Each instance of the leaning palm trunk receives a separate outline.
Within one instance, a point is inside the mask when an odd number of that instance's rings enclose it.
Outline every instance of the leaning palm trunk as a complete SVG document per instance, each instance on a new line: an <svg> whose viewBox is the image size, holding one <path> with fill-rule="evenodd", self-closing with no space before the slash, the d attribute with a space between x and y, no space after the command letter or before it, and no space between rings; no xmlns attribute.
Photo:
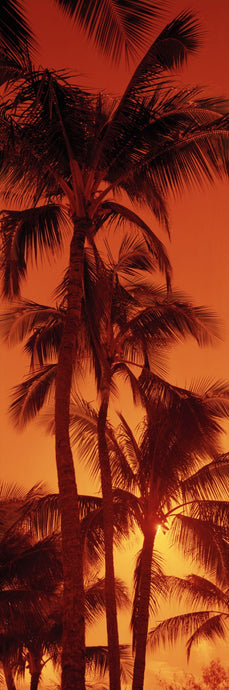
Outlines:
<svg viewBox="0 0 229 690"><path fill-rule="evenodd" d="M69 409L72 375L75 359L77 333L80 315L82 292L82 275L84 243L85 239L84 220L75 227L70 249L69 276L68 303L66 318L57 366L55 412L56 456L60 501L64 583L62 672L62 690L85 690L85 633L84 610L84 597L82 551L78 505L78 497L73 460L69 436Z"/></svg>
<svg viewBox="0 0 229 690"><path fill-rule="evenodd" d="M10 663L4 661L2 662L3 666L3 670L5 679L6 687L7 685L7 690L16 690L16 686L14 680L14 678L12 670Z"/></svg>
<svg viewBox="0 0 229 690"><path fill-rule="evenodd" d="M135 659L134 666L132 690L143 690L144 683L145 663L148 628L151 582L151 572L153 548L156 532L153 525L153 515L148 516L148 517L144 535L144 539L141 557L140 574L140 580L138 596L138 602L137 619L135 623Z"/></svg>
<svg viewBox="0 0 229 690"><path fill-rule="evenodd" d="M113 505L112 482L108 448L106 438L106 425L109 395L108 389L105 384L101 391L102 399L98 416L98 440L101 480L103 507L104 542L105 550L105 590L106 612L108 646L109 668L110 690L120 690L120 659L117 614L115 591L115 580L113 550Z"/></svg>

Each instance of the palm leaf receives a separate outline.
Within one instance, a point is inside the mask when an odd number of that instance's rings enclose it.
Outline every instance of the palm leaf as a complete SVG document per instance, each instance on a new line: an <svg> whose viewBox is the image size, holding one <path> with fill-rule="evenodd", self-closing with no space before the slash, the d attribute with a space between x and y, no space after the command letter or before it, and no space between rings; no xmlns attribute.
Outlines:
<svg viewBox="0 0 229 690"><path fill-rule="evenodd" d="M31 376L28 376L26 380L14 389L13 400L10 407L10 413L14 422L18 427L23 428L28 421L34 418L50 395L55 382L56 372L56 364L51 364L44 366Z"/></svg>
<svg viewBox="0 0 229 690"><path fill-rule="evenodd" d="M35 330L39 331L41 327L46 327L53 323L63 320L64 311L63 310L40 304L31 300L21 299L13 302L8 311L2 313L0 319L0 324L1 332L5 341L11 346L15 345L23 341L26 337L28 335Z"/></svg>
<svg viewBox="0 0 229 690"><path fill-rule="evenodd" d="M149 631L148 638L148 642L151 649L155 649L161 642L164 646L168 643L173 645L181 635L190 635L198 628L211 618L211 612L205 611L200 611L196 612L192 612L172 617L165 620Z"/></svg>
<svg viewBox="0 0 229 690"><path fill-rule="evenodd" d="M99 4L94 0L56 0L59 6L69 15L82 26L89 38L93 39L95 43L102 51L106 55L112 57L113 61L119 62L124 51L126 59L135 54L137 49L142 46L143 41L148 37L152 24L153 18L161 12L161 4L157 2L150 3L146 0L135 0L123 2L123 0L102 0Z"/></svg>
<svg viewBox="0 0 229 690"><path fill-rule="evenodd" d="M208 572L214 571L216 576L216 581L224 585L228 578L228 562L229 550L227 542L225 540L225 533L223 529L215 526L213 522L203 520L180 514L174 518L170 531L173 542L182 550L186 557L199 562Z"/></svg>
<svg viewBox="0 0 229 690"><path fill-rule="evenodd" d="M212 461L184 480L181 484L181 489L183 496L183 500L186 501L191 498L195 498L206 499L206 497L213 499L221 499L225 492L229 469L229 458L228 453L222 454Z"/></svg>
<svg viewBox="0 0 229 690"><path fill-rule="evenodd" d="M209 608L213 608L217 607L228 609L228 597L226 592L224 591L211 581L204 577L198 575L192 574L183 579L176 577L170 577L167 579L168 587L172 597L176 597L179 602L189 602L193 607L206 606Z"/></svg>
<svg viewBox="0 0 229 690"><path fill-rule="evenodd" d="M29 257L37 262L38 256L38 250L41 259L45 252L59 248L61 247L60 223L66 223L67 219L66 215L60 207L54 204L50 204L46 206L35 207L21 211L2 211L2 250L1 269L3 273L3 292L4 296L11 297L20 293L20 282L21 278L25 278L27 270L27 262Z"/></svg>
<svg viewBox="0 0 229 690"><path fill-rule="evenodd" d="M28 24L22 9L21 3L16 0L2 0L1 5L0 28L0 39L1 45L4 51L8 51L14 59L20 58L23 51L34 44L34 37L31 29Z"/></svg>
<svg viewBox="0 0 229 690"><path fill-rule="evenodd" d="M106 212L106 219L112 222L120 223L120 221L126 221L131 225L133 225L140 230L146 242L148 248L155 258L156 261L160 270L165 273L168 282L170 283L171 272L171 268L165 247L149 226L133 211L119 203L106 200L108 201L103 202L102 207ZM150 266L150 260L146 255L143 268L149 269L152 268L152 263ZM168 224L166 214L164 217L166 228ZM161 216L158 220L162 220ZM139 268L143 267L140 264ZM127 257L130 256L128 252Z"/></svg>
<svg viewBox="0 0 229 690"><path fill-rule="evenodd" d="M197 643L201 640L206 639L211 641L216 638L225 639L228 632L227 620L228 616L218 613L220 614L213 615L207 620L201 624L198 628L191 636L188 641L186 646L187 650L187 657L189 660L192 645Z"/></svg>

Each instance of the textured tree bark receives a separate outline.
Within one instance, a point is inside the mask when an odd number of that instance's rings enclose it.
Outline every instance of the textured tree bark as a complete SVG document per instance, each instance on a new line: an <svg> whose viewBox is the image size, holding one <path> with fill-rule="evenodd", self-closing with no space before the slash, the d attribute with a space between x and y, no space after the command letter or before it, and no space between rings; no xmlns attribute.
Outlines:
<svg viewBox="0 0 229 690"><path fill-rule="evenodd" d="M56 384L55 415L56 443L56 459L60 499L63 560L63 571L64 583L62 671L62 690L85 690L85 633L83 572L81 534L78 507L78 495L72 454L69 435L69 410L72 376L76 353L77 332L81 314L83 256L87 219L78 219L71 242L70 251L68 303L65 323L58 361Z"/></svg>
<svg viewBox="0 0 229 690"><path fill-rule="evenodd" d="M153 520L148 516L148 523L144 538L142 553L140 588L140 593L138 615L136 630L135 657L132 690L143 690L144 682L146 648L148 629L150 596L151 574L151 568L153 548L155 536L155 531L153 528Z"/></svg>
<svg viewBox="0 0 229 690"><path fill-rule="evenodd" d="M105 554L105 592L107 633L108 641L109 669L110 690L121 690L120 677L120 656L116 605L115 588L115 580L113 550L113 504L112 481L107 443L106 438L106 425L109 394L105 387L105 392L101 390L102 401L100 407L98 418L98 440L101 480L103 503L103 518L104 532Z"/></svg>
<svg viewBox="0 0 229 690"><path fill-rule="evenodd" d="M3 665L3 670L5 678L7 689L8 690L16 690L16 686L14 680L14 678L11 667L9 663L3 661L2 663Z"/></svg>

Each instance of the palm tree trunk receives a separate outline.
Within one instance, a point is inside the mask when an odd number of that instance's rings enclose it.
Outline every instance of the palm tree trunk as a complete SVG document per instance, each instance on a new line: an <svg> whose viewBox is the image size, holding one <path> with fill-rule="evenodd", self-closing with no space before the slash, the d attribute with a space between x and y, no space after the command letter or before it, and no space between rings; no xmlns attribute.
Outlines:
<svg viewBox="0 0 229 690"><path fill-rule="evenodd" d="M70 248L69 277L68 304L65 323L58 361L56 384L55 415L56 451L56 458L60 498L64 585L63 622L62 679L62 690L85 690L85 633L83 572L81 534L78 506L78 495L72 454L69 435L69 410L72 375L76 354L76 347L78 326L80 319L82 292L83 256L87 219L80 219L75 227Z"/></svg>
<svg viewBox="0 0 229 690"><path fill-rule="evenodd" d="M102 400L99 411L98 420L98 438L99 456L103 505L104 545L105 543L105 590L106 612L107 631L108 643L109 669L110 690L120 690L120 656L115 589L115 580L113 550L113 505L112 482L108 448L106 438L106 427L109 393L105 387L105 391L101 391Z"/></svg>
<svg viewBox="0 0 229 690"><path fill-rule="evenodd" d="M39 683L41 675L42 669L42 646L38 641L37 645L36 642L28 651L28 663L29 671L31 676L30 685L30 690L37 690Z"/></svg>
<svg viewBox="0 0 229 690"><path fill-rule="evenodd" d="M156 533L153 528L153 518L148 516L148 524L145 533L142 551L141 564L139 599L138 614L136 624L135 655L133 679L132 690L143 690L144 682L145 664L147 637L148 632L149 612L151 577L151 569L153 549L155 534Z"/></svg>
<svg viewBox="0 0 229 690"><path fill-rule="evenodd" d="M16 685L15 685L13 673L10 664L4 661L2 662L3 666L3 670L5 678L6 686L7 686L7 690L16 690Z"/></svg>

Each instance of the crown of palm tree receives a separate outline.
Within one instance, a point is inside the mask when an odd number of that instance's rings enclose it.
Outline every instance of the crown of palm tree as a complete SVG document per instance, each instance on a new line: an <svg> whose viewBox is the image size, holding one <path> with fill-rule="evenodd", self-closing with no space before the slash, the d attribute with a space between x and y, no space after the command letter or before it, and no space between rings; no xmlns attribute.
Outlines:
<svg viewBox="0 0 229 690"><path fill-rule="evenodd" d="M149 249L157 257L160 268L166 272L169 280L169 262L164 248L151 229L131 207L131 202L139 202L149 207L168 228L166 198L168 191L180 189L183 184L196 183L227 171L226 135L228 130L228 117L224 112L227 105L218 99L205 99L198 94L198 90L179 90L170 83L170 70L183 62L187 53L195 47L196 25L191 15L183 13L164 29L139 65L118 105L108 102L104 96L86 93L73 84L62 74L34 70L28 61L18 85L18 93L12 100L2 104L1 127L2 155L1 180L5 187L7 199L18 203L21 199L28 208L2 212L2 263L4 295L18 294L21 279L26 276L28 257L32 256L37 259L39 253L54 251L60 246L65 228L79 217L85 217L84 230L90 242L104 223L122 221L133 224L144 236ZM129 200L126 206L113 198L114 190L123 192Z"/></svg>

